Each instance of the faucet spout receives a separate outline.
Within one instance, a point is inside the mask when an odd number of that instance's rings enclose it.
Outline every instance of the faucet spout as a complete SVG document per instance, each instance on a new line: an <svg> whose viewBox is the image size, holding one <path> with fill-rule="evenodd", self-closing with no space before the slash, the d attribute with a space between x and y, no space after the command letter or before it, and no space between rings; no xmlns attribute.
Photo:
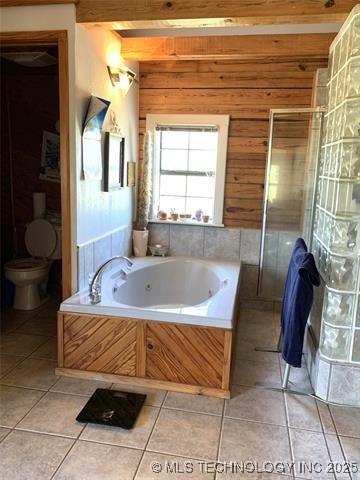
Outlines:
<svg viewBox="0 0 360 480"><path fill-rule="evenodd" d="M100 303L101 299L101 283L103 274L109 264L116 260L124 260L129 268L133 267L133 262L129 258L125 256L120 255L112 257L102 264L97 270L89 286L89 291L90 303L95 304Z"/></svg>

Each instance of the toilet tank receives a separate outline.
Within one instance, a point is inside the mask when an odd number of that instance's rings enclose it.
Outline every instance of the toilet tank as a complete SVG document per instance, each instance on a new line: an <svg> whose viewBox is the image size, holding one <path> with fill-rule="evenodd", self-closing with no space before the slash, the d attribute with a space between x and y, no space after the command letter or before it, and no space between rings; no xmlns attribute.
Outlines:
<svg viewBox="0 0 360 480"><path fill-rule="evenodd" d="M62 255L62 251L61 224L61 213L57 211L53 210L47 210L45 218L53 227L55 231L56 235L56 245L55 249L52 254L47 258L50 260L56 260L61 259Z"/></svg>

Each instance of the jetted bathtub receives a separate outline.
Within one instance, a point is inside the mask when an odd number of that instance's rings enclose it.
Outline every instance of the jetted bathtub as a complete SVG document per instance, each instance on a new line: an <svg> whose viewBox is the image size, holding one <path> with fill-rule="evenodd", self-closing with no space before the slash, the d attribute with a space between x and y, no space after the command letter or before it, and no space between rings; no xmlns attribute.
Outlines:
<svg viewBox="0 0 360 480"><path fill-rule="evenodd" d="M230 329L234 327L236 301L239 281L240 263L236 262L190 257L147 257L132 259L134 264L125 279L121 277L120 270L125 267L125 262L115 260L104 274L102 280L102 301L94 306L90 302L87 289L76 294L62 303L60 308L62 312L105 315L206 326Z"/></svg>

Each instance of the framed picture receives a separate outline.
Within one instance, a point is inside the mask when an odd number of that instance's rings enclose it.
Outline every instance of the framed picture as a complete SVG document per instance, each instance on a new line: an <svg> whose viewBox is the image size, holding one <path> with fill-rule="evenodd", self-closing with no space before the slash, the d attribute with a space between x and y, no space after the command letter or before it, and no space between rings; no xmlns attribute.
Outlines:
<svg viewBox="0 0 360 480"><path fill-rule="evenodd" d="M47 181L60 182L60 135L52 133L47 131L43 131L42 152L41 158L40 179Z"/></svg>
<svg viewBox="0 0 360 480"><path fill-rule="evenodd" d="M124 155L125 141L124 137L118 135L110 132L105 132L104 155L104 191L108 192L118 190L124 186Z"/></svg>

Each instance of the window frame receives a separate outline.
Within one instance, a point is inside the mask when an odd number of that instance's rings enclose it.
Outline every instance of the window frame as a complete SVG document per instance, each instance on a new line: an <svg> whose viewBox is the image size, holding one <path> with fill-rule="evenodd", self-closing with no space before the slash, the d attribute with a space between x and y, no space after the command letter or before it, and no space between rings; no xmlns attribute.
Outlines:
<svg viewBox="0 0 360 480"><path fill-rule="evenodd" d="M149 221L152 222L157 221L156 214L157 216L158 195L154 195L154 185L159 184L160 168L160 160L159 149L156 148L157 134L156 127L171 125L184 127L189 126L216 126L218 129L218 140L215 179L213 223L203 224L211 226L223 226L223 216L225 189L226 165L227 155L228 135L230 115L198 115L176 114L148 114L146 117L146 131L151 131L153 138L153 161L152 196L151 209ZM187 224L191 224L191 222L183 222Z"/></svg>

